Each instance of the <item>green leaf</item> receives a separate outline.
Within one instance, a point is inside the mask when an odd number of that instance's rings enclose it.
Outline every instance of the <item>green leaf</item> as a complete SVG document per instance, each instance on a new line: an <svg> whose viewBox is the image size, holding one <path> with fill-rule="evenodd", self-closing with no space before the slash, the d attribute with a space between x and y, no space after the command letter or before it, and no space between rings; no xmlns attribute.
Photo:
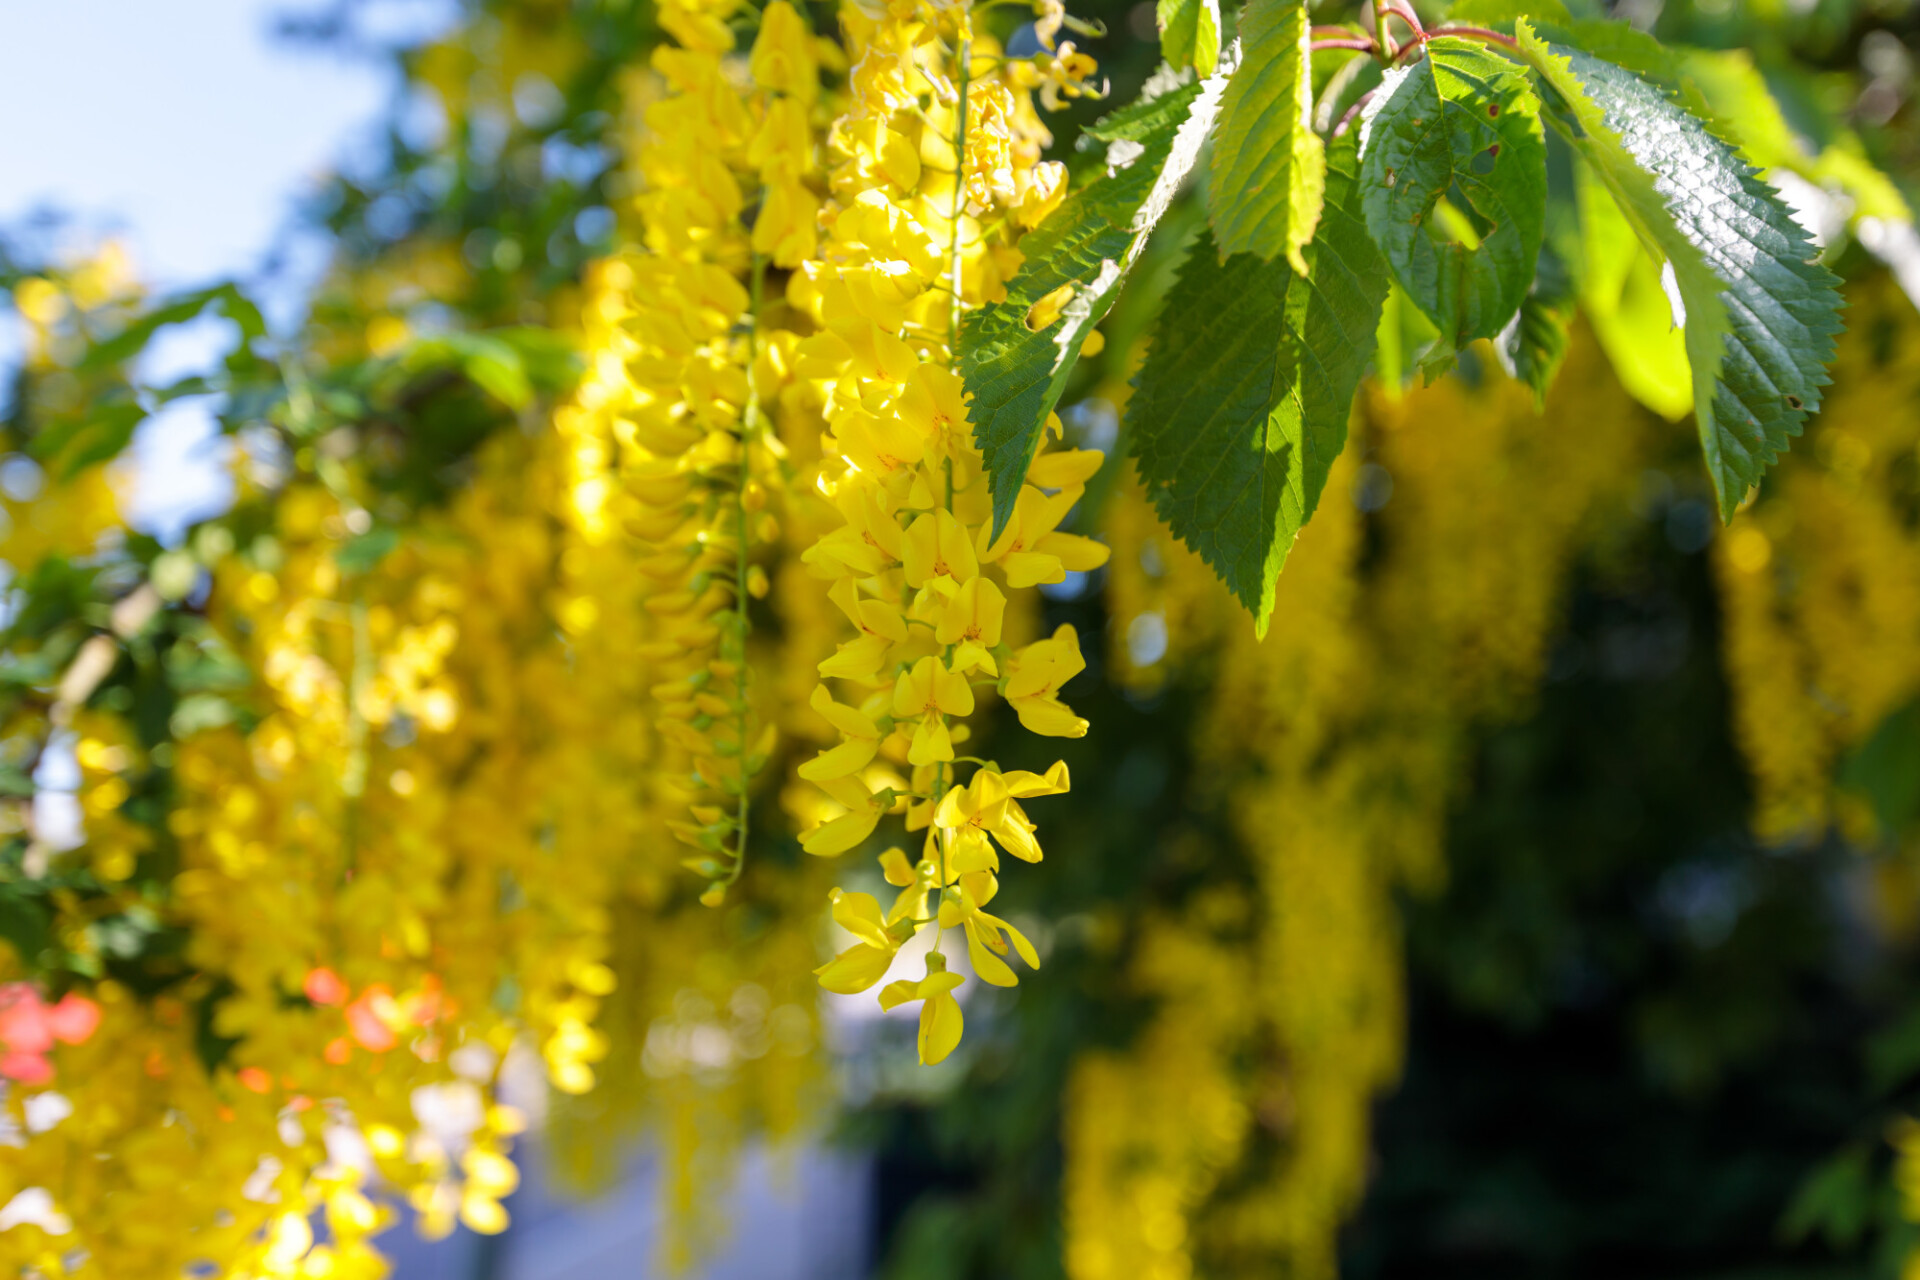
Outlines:
<svg viewBox="0 0 1920 1280"><path fill-rule="evenodd" d="M1868 1225L1878 1190L1868 1147L1857 1143L1841 1149L1838 1153L1812 1168L1798 1188L1781 1220L1781 1233L1789 1242L1798 1243L1817 1231L1837 1250L1850 1251Z"/></svg>
<svg viewBox="0 0 1920 1280"><path fill-rule="evenodd" d="M1574 178L1579 230L1571 248L1578 251L1580 300L1596 338L1625 390L1637 401L1671 421L1678 421L1692 409L1693 395L1684 334L1674 323L1671 305L1661 283L1659 262L1651 257L1591 166L1576 160Z"/></svg>
<svg viewBox="0 0 1920 1280"><path fill-rule="evenodd" d="M1403 395L1415 369L1421 364L1426 354L1437 345L1439 333L1428 318L1408 300L1403 289L1396 284L1390 287L1377 328L1374 367L1376 378L1389 398L1396 401Z"/></svg>
<svg viewBox="0 0 1920 1280"><path fill-rule="evenodd" d="M399 536L396 529L387 525L380 525L349 540L336 551L335 560L341 570L350 574L370 571L399 545Z"/></svg>
<svg viewBox="0 0 1920 1280"><path fill-rule="evenodd" d="M1863 795L1869 802L1887 840L1898 840L1909 832L1920 819L1920 700L1909 702L1882 720L1869 739L1844 761L1838 777L1842 786Z"/></svg>
<svg viewBox="0 0 1920 1280"><path fill-rule="evenodd" d="M1556 98L1547 116L1598 173L1642 239L1665 258L1668 278L1685 311L1684 329L1699 434L1723 519L1733 512L1818 406L1840 319L1836 277L1813 261L1814 249L1786 209L1729 147L1655 85L1580 50L1542 40L1523 20L1517 28L1521 49Z"/></svg>
<svg viewBox="0 0 1920 1280"><path fill-rule="evenodd" d="M1519 307L1531 279L1543 235L1546 192L1546 155L1537 99L1518 66L1477 46L1436 38L1424 60L1389 71L1361 126L1366 221L1400 284L1456 347L1498 334Z"/></svg>
<svg viewBox="0 0 1920 1280"><path fill-rule="evenodd" d="M454 365L472 382L508 408L517 411L525 409L532 401L534 388L520 350L512 343L490 333L456 332L415 342L400 358L400 366L411 374L446 365Z"/></svg>
<svg viewBox="0 0 1920 1280"><path fill-rule="evenodd" d="M55 942L51 907L44 897L21 886L0 882L0 941L11 945L20 963L31 972L40 968L42 956Z"/></svg>
<svg viewBox="0 0 1920 1280"><path fill-rule="evenodd" d="M1562 0L1458 0L1447 9L1445 22L1493 27L1508 27L1520 18L1531 18L1559 24L1569 24L1574 20Z"/></svg>
<svg viewBox="0 0 1920 1280"><path fill-rule="evenodd" d="M1513 320L1495 341L1495 351L1507 373L1533 390L1536 409L1544 409L1547 393L1567 354L1570 329L1575 311L1575 291L1568 267L1550 246L1542 245L1534 281Z"/></svg>
<svg viewBox="0 0 1920 1280"><path fill-rule="evenodd" d="M265 334L266 327L258 307L233 283L225 283L184 294L152 309L111 337L92 346L79 364L79 372L96 372L117 366L141 351L159 328L192 320L215 303L239 327L242 346Z"/></svg>
<svg viewBox="0 0 1920 1280"><path fill-rule="evenodd" d="M92 466L117 456L128 446L147 413L126 388L113 388L89 405L85 416L54 424L29 439L28 448L31 455L44 463L54 480L65 483Z"/></svg>
<svg viewBox="0 0 1920 1280"><path fill-rule="evenodd" d="M1173 532L1201 555L1250 611L1263 635L1273 610L1276 578L1299 531L1314 511L1333 461L1344 446L1352 399L1372 353L1390 278L1361 218L1355 137L1350 133L1329 147L1326 205L1318 234L1305 251L1309 273L1299 276L1285 263L1241 254L1222 262L1203 235L1170 293L1128 409L1128 430L1146 489Z"/></svg>
<svg viewBox="0 0 1920 1280"><path fill-rule="evenodd" d="M1204 76L1211 76L1216 69L1221 49L1219 0L1157 0L1156 15L1161 37L1163 58L1175 69L1192 68Z"/></svg>
<svg viewBox="0 0 1920 1280"><path fill-rule="evenodd" d="M1301 275L1307 270L1301 251L1313 236L1326 186L1324 144L1312 128L1313 90L1309 51L1311 22L1305 0L1250 0L1240 20L1244 55L1226 90L1214 142L1209 183L1210 216L1215 240L1222 255L1246 252L1268 259L1284 254Z"/></svg>
<svg viewBox="0 0 1920 1280"><path fill-rule="evenodd" d="M1153 229L1197 159L1217 111L1230 67L1202 84L1171 89L1120 111L1087 131L1107 147L1103 175L1074 193L1020 244L1024 263L1008 284L1005 300L969 313L963 323L957 350L976 442L983 452L993 501L993 536L998 536L1010 516L1042 434L1087 336L1106 314Z"/></svg>

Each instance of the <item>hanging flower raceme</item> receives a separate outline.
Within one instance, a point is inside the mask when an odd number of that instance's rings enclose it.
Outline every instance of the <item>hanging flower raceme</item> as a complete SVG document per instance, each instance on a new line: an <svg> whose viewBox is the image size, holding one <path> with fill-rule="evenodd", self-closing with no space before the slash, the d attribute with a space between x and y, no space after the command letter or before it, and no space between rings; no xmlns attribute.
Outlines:
<svg viewBox="0 0 1920 1280"><path fill-rule="evenodd" d="M749 786L773 750L774 730L752 706L747 649L750 602L767 594L771 581L754 554L779 536L771 504L785 486L786 450L769 425L768 407L788 380L794 336L766 322L763 293L769 271L795 268L815 250L818 171L812 116L819 94L819 68L805 20L783 0L765 10L743 77L738 74L726 6L669 6L661 19L680 46L659 48L652 59L669 92L648 108L636 166L646 187L639 199L646 251L600 267L587 338L598 362L579 407L602 421L579 479L592 501L611 504L639 548L646 636L634 655L649 665L660 736L680 754L684 814L669 825L696 852L686 863L710 881L705 900L718 905L744 865ZM621 489L616 499L601 493L609 479Z"/></svg>
<svg viewBox="0 0 1920 1280"><path fill-rule="evenodd" d="M802 845L813 855L834 856L862 845L888 813L904 813L908 831L926 833L917 867L897 848L882 856L883 870L903 894L885 917L868 894L836 894L834 916L857 942L819 972L827 989L852 994L881 981L901 943L923 928L963 932L976 977L1013 986L1012 954L1037 967L1038 955L1019 932L983 909L997 891L998 849L1033 862L1042 851L1019 801L1067 790L1067 770L1013 774L960 753L983 695L998 692L1033 733L1077 738L1088 728L1057 696L1083 665L1073 627L1017 649L1007 640L1009 595L1100 566L1108 553L1100 543L1059 529L1102 460L1096 451L1059 451L1036 458L1007 528L992 536L988 490L959 378L950 364L963 310L1004 295L1004 279L1018 266L1018 229L1035 224L1064 195L1065 170L1038 157L1047 139L1029 98L1041 79L1030 62L1007 59L972 30L969 8L896 5L877 18L848 12L851 103L829 135L834 170L819 254L792 277L788 297L819 325L797 348L797 373L823 388L829 460L820 487L843 521L802 557L855 633L821 667L813 705L841 739L799 770L827 796ZM929 1064L944 1059L960 1040L959 973L949 972L936 944L925 979L892 982L881 995L883 1007L921 1001L920 1056Z"/></svg>

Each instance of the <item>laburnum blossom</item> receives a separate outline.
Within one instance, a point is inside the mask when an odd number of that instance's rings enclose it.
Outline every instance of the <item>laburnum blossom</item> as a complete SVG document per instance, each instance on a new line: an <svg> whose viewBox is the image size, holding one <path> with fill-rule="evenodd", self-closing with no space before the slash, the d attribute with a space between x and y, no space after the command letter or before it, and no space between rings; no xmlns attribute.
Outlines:
<svg viewBox="0 0 1920 1280"><path fill-rule="evenodd" d="M800 777L813 781L824 782L846 777L864 768L878 752L882 735L879 726L863 711L836 703L826 686L816 686L809 705L842 735L839 745L821 751L814 760L802 764L797 771Z"/></svg>
<svg viewBox="0 0 1920 1280"><path fill-rule="evenodd" d="M991 676L999 675L992 651L1001 641L1006 600L1001 590L988 578L976 576L947 593L939 611L935 631L936 642L952 648L951 668L957 672L980 670Z"/></svg>
<svg viewBox="0 0 1920 1280"><path fill-rule="evenodd" d="M1037 642L1021 650L1011 661L1003 693L1017 713L1022 724L1031 731L1045 736L1082 737L1088 731L1088 721L1075 715L1058 697L1061 687L1086 668L1074 627L1063 624L1050 639Z"/></svg>
<svg viewBox="0 0 1920 1280"><path fill-rule="evenodd" d="M839 953L834 960L816 970L821 986L832 992L851 995L867 990L882 978L890 966L902 940L869 893L849 893L835 888L831 896L833 919L856 939L855 944Z"/></svg>
<svg viewBox="0 0 1920 1280"><path fill-rule="evenodd" d="M979 870L962 875L956 883L945 890L939 910L939 922L943 928L963 927L966 935L970 961L976 975L990 984L1006 987L1016 986L1017 978L1004 959L1010 937L1013 948L1030 968L1039 969L1040 963L1037 952L1025 935L1008 922L981 909L998 893L998 880L991 871Z"/></svg>
<svg viewBox="0 0 1920 1280"><path fill-rule="evenodd" d="M1043 853L1033 834L1036 828L1017 800L1064 793L1069 789L1069 774L1064 762L1058 762L1044 775L1021 770L1005 773L990 767L977 770L968 784L950 789L939 803L933 822L945 844L949 874L955 877L980 870L999 870L999 863L990 838L1009 854L1029 862L1040 862Z"/></svg>
<svg viewBox="0 0 1920 1280"><path fill-rule="evenodd" d="M910 764L919 765L954 759L952 737L945 718L949 716L962 717L972 714L975 698L964 674L949 669L940 658L928 655L898 675L892 699L892 710L896 719L915 723L908 757Z"/></svg>
<svg viewBox="0 0 1920 1280"><path fill-rule="evenodd" d="M788 277L787 301L817 326L795 349L795 374L817 392L826 426L817 489L840 519L801 558L853 631L819 667L813 710L834 736L799 772L826 793L801 841L808 853L830 857L863 845L892 813L926 838L918 863L896 848L881 855L882 872L901 893L888 912L864 894L835 894L833 915L857 940L817 972L829 990L864 990L884 973L900 944L920 929L961 928L986 980L1010 985L1009 946L1032 961L1031 947L983 909L995 891L1000 851L1037 862L1041 846L1019 800L1066 790L1066 769L1013 774L959 752L980 699L1000 695L1030 732L1079 737L1088 727L1061 702L1062 688L1083 666L1072 628L1023 647L1010 642L1013 595L1104 564L1107 547L1068 528L1102 453L1058 448L1033 458L1005 528L995 534L991 490L952 353L964 312L1000 299L1021 260L1017 240L1065 195L1065 167L1040 159L1049 139L1032 101L1081 88L1093 65L1067 45L1048 55L1046 75L1032 60L1005 58L963 5L919 5L902 1L849 17L849 106L827 135L830 179L817 254ZM921 1057L931 1063L948 1055L960 1036L959 975L947 973L936 948L925 980L887 986L882 1004L922 1000Z"/></svg>
<svg viewBox="0 0 1920 1280"><path fill-rule="evenodd" d="M890 984L882 990L879 999L881 1007L886 1011L916 1000L922 1001L917 1038L918 1053L923 1064L933 1065L943 1061L959 1043L963 1029L962 1010L953 992L965 982L962 976L946 971L944 955L932 950L926 957L926 976L918 981L902 980Z"/></svg>
<svg viewBox="0 0 1920 1280"><path fill-rule="evenodd" d="M635 650L652 674L657 736L679 756L661 766L683 780L688 816L668 823L669 830L697 852L683 864L710 878L703 901L717 906L741 872L748 838L748 789L776 746L773 725L759 721L748 677L749 602L770 590L755 550L777 534L778 522L765 508L785 482L784 447L769 428L769 408L791 378L796 336L766 323L763 293L769 267L793 271L814 257L818 242L821 181L814 116L821 89L818 49L808 20L786 0L771 0L762 11L742 79L724 6L675 3L661 22L679 44L656 49L652 61L669 90L645 109L646 138L638 156L645 251L610 263L633 288L597 304L614 324L604 407L617 415L613 448L593 483L615 483L622 527L641 542L645 639Z"/></svg>

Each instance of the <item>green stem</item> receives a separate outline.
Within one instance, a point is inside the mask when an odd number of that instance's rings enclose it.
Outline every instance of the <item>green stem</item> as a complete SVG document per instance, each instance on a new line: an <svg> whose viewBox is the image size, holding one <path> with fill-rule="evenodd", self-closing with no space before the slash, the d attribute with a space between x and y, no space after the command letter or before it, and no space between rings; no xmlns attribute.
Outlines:
<svg viewBox="0 0 1920 1280"><path fill-rule="evenodd" d="M1384 63L1390 64L1398 58L1400 51L1396 46L1388 28L1387 18L1390 11L1389 0L1373 0L1374 36L1378 46L1375 53Z"/></svg>
<svg viewBox="0 0 1920 1280"><path fill-rule="evenodd" d="M958 52L958 98L953 151L957 170L950 205L949 282L950 294L948 351L950 363L955 360L962 313L963 281L961 243L961 218L965 209L966 141L968 125L971 52L971 34L960 41ZM950 449L944 463L945 507L951 513L955 489L953 460ZM937 806L945 794L947 766L942 762L936 769L933 804ZM945 844L936 834L935 841L939 853L941 889L942 894L949 879ZM938 911L936 906L936 935L932 945L934 950L939 949L944 927L938 923ZM942 661L950 670L953 647L948 645ZM963 20L970 23L970 13L963 13Z"/></svg>
<svg viewBox="0 0 1920 1280"><path fill-rule="evenodd" d="M954 156L957 171L950 201L950 232L949 255L950 295L948 344L950 362L957 351L957 341L962 312L962 279L961 220L965 206L964 198L966 171L965 147L968 128L971 41L970 36L960 42L958 54L958 89L957 124L954 140Z"/></svg>
<svg viewBox="0 0 1920 1280"><path fill-rule="evenodd" d="M765 260L758 252L753 255L750 276L750 325L748 335L748 398L743 412L738 477L734 492L736 548L734 619L727 642L732 651L724 656L735 665L735 692L740 791L737 798L734 860L724 883L729 886L738 881L744 869L750 818L748 763L750 749L750 706L746 691L746 639L749 629L749 516L745 495L752 478L751 447L760 427L760 405L752 377L759 349L759 327L763 298Z"/></svg>

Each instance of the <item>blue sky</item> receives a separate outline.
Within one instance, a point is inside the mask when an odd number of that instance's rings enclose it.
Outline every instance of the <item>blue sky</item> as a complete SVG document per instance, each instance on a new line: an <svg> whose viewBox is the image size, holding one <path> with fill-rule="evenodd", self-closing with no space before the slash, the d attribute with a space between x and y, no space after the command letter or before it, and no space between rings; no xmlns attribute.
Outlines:
<svg viewBox="0 0 1920 1280"><path fill-rule="evenodd" d="M314 0L0 0L0 224L12 225L40 207L71 214L81 240L112 232L126 240L143 280L161 289L256 272L291 220L297 201L327 172L362 156L396 85L386 68L278 42L271 37L274 15L317 7ZM165 529L221 500L225 480L217 471L205 405L182 404L151 424L136 444L140 479L133 514L138 523ZM155 353L151 376L178 376L203 364L223 337L219 324L173 330ZM445 20L447 0L385 0L368 8L380 35L416 38ZM0 319L0 362L10 362L19 345L10 314ZM274 291L281 310L297 301L298 272ZM319 257L311 244L302 264L310 275Z"/></svg>

